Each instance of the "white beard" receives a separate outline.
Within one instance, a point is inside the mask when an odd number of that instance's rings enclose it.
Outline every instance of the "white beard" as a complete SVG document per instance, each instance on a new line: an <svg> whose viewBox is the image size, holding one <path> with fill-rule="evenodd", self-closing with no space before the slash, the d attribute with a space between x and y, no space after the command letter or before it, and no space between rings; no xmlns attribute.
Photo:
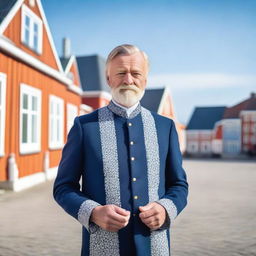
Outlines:
<svg viewBox="0 0 256 256"><path fill-rule="evenodd" d="M126 107L130 107L134 105L138 102L140 101L143 96L145 91L141 89L134 85L120 85L119 87L111 89L111 93L114 100L121 105L125 106Z"/></svg>

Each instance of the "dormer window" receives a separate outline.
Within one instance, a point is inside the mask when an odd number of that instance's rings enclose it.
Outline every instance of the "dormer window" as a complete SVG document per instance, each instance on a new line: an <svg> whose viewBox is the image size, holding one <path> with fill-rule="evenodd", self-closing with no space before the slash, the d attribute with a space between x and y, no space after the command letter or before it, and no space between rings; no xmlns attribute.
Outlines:
<svg viewBox="0 0 256 256"><path fill-rule="evenodd" d="M22 31L21 35L21 39L22 43L37 53L40 54L42 53L42 20L33 12L25 5L23 5L22 8L22 23L21 21L22 26L21 31Z"/></svg>

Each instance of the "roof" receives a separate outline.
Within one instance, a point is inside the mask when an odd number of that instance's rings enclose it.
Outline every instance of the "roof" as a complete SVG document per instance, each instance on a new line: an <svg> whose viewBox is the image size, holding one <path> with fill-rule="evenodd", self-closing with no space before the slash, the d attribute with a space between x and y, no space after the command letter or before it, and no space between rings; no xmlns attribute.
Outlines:
<svg viewBox="0 0 256 256"><path fill-rule="evenodd" d="M2 22L9 12L14 5L17 1L18 0L1 0L0 3L0 23Z"/></svg>
<svg viewBox="0 0 256 256"><path fill-rule="evenodd" d="M158 111L164 92L165 89L163 88L159 89L146 89L143 97L140 102L142 106L150 110L151 111L158 112Z"/></svg>
<svg viewBox="0 0 256 256"><path fill-rule="evenodd" d="M98 55L93 55L89 56L79 56L76 58L80 76L81 83L83 91L110 91L109 87L106 81L105 74L105 59Z"/></svg>
<svg viewBox="0 0 256 256"><path fill-rule="evenodd" d="M214 128L214 124L218 121L222 119L224 111L225 111L226 107L224 106L221 106L217 107L196 107L194 111L186 129L187 130L210 130Z"/></svg>
<svg viewBox="0 0 256 256"><path fill-rule="evenodd" d="M239 118L239 115L241 111L246 110L256 110L256 95L255 93L251 93L250 98L247 99L233 106L226 109L224 114L223 119Z"/></svg>

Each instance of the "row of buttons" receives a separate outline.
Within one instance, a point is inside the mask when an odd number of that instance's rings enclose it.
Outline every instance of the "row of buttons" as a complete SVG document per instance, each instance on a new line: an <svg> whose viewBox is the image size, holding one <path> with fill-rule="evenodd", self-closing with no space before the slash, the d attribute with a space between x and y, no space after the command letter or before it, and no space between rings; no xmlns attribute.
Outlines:
<svg viewBox="0 0 256 256"><path fill-rule="evenodd" d="M130 145L134 145L134 141L130 141ZM130 123L129 121L128 126L131 127L132 125L131 121ZM135 157L131 157L131 161L134 161L135 159ZM131 180L134 182L137 180L135 177ZM137 200L138 198L137 194L136 196L135 194L134 199ZM137 216L135 214L132 215Z"/></svg>

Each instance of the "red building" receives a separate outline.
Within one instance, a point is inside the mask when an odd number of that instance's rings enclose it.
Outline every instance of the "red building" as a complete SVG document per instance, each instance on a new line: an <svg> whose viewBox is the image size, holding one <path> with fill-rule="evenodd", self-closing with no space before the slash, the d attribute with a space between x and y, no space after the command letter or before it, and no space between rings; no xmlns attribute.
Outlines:
<svg viewBox="0 0 256 256"><path fill-rule="evenodd" d="M82 90L81 90L75 63L70 63L69 70L75 74L72 78L63 69L58 57L40 0L22 0L17 1L4 1L0 3L0 18L0 136L0 187L19 190L41 182L55 175L70 124L74 118L80 111Z"/></svg>

